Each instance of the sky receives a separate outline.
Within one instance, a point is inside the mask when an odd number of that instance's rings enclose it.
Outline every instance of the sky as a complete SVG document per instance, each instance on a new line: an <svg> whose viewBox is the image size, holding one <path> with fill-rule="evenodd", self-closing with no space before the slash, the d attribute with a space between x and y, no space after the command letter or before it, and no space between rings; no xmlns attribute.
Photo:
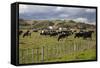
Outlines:
<svg viewBox="0 0 100 68"><path fill-rule="evenodd" d="M67 7L53 6L46 6L32 5L28 5L20 4L19 7L19 18L29 20L54 20L58 19L65 20L74 20L75 21L88 23L95 24L96 22L96 9L92 8L86 8L72 7Z"/></svg>

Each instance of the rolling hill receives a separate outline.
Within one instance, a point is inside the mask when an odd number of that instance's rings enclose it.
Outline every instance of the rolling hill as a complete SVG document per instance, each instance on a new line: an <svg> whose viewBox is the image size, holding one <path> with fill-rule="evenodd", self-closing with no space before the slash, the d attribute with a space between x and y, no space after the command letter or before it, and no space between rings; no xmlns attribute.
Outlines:
<svg viewBox="0 0 100 68"><path fill-rule="evenodd" d="M52 26L57 28L61 27L66 28L79 28L77 29L81 28L85 29L88 28L95 29L96 26L92 24L82 23L83 22L78 22L71 20L27 20L19 19L19 25L20 27L24 27L31 28L29 27L34 28L49 28L47 27Z"/></svg>

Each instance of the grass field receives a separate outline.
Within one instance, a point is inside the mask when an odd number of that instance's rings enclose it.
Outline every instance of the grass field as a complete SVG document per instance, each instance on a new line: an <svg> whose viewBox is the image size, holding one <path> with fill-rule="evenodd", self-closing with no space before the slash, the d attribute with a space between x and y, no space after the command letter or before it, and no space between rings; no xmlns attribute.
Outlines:
<svg viewBox="0 0 100 68"><path fill-rule="evenodd" d="M95 60L96 58L96 36L95 31L92 36L92 40L88 39L87 40L83 40L83 38L74 38L74 34L70 36L67 38L65 38L58 42L57 40L57 36L53 37L47 36L43 36L38 33L40 32L32 32L32 33L31 37L27 37L23 38L22 35L19 37L19 63L21 64L32 63L36 63L51 62L67 61L87 60ZM42 52L43 50L43 54L42 56ZM44 49L44 50L41 49L45 48Z"/></svg>

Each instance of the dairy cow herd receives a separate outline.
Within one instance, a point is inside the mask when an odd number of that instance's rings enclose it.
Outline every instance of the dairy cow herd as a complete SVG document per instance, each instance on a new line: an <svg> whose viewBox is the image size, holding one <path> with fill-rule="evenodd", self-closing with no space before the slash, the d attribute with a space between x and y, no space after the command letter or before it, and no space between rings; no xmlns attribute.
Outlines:
<svg viewBox="0 0 100 68"><path fill-rule="evenodd" d="M32 31L28 30L25 32L21 30L19 32L19 37L21 34L23 38L27 36L27 37L30 36L31 37L32 32L37 32L41 35L48 36L52 37L57 36L57 40L59 41L64 38L71 36L73 34L74 34L74 38L80 38L80 37L84 39L90 38L91 40L92 38L92 34L95 32L93 30L87 31L83 31L75 32L71 30L61 31L47 30L41 30L41 32L38 31L40 30L34 30Z"/></svg>

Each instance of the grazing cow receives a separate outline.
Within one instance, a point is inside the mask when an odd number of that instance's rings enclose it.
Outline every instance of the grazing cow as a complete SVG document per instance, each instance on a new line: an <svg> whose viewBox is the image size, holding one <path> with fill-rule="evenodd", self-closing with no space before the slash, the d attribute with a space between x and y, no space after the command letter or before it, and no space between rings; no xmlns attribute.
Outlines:
<svg viewBox="0 0 100 68"><path fill-rule="evenodd" d="M50 37L55 36L59 35L58 34L57 32L50 32Z"/></svg>
<svg viewBox="0 0 100 68"><path fill-rule="evenodd" d="M41 35L46 35L44 36L49 35L50 35L50 31L48 31L42 30L40 34Z"/></svg>
<svg viewBox="0 0 100 68"><path fill-rule="evenodd" d="M46 31L42 30L40 34L41 35L46 35Z"/></svg>
<svg viewBox="0 0 100 68"><path fill-rule="evenodd" d="M70 36L72 33L69 31L65 31L61 33L58 37L58 41L63 38Z"/></svg>
<svg viewBox="0 0 100 68"><path fill-rule="evenodd" d="M79 37L77 38L82 37L84 39L88 38L92 38L92 35L93 31L90 31L86 32L80 32L75 34L74 38Z"/></svg>
<svg viewBox="0 0 100 68"><path fill-rule="evenodd" d="M57 36L59 34L56 32L52 33L50 33L50 37L55 36Z"/></svg>
<svg viewBox="0 0 100 68"><path fill-rule="evenodd" d="M25 36L30 36L31 38L31 33L28 29L27 32L26 31L23 35L23 39Z"/></svg>
<svg viewBox="0 0 100 68"><path fill-rule="evenodd" d="M83 39L87 39L88 38L92 39L92 34L93 32L92 31L88 31L88 32L83 33Z"/></svg>
<svg viewBox="0 0 100 68"><path fill-rule="evenodd" d="M75 33L74 39L75 38L79 37L77 38L82 37L83 37L83 32L78 32L80 33Z"/></svg>
<svg viewBox="0 0 100 68"><path fill-rule="evenodd" d="M36 29L34 29L33 32L38 32L38 30Z"/></svg>
<svg viewBox="0 0 100 68"><path fill-rule="evenodd" d="M24 31L19 31L19 37L23 32Z"/></svg>

